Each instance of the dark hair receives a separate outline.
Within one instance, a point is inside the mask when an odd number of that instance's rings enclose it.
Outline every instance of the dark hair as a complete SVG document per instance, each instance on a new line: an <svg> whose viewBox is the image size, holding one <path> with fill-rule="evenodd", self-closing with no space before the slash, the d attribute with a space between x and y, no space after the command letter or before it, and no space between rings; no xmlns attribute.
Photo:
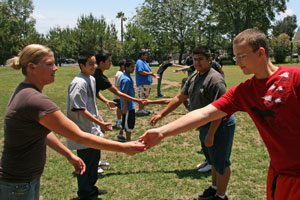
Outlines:
<svg viewBox="0 0 300 200"><path fill-rule="evenodd" d="M126 61L125 59L121 59L119 62L119 66L122 67L120 66L125 65Z"/></svg>
<svg viewBox="0 0 300 200"><path fill-rule="evenodd" d="M242 42L244 41L252 47L253 51L255 51L259 49L261 47L263 47L265 50L266 55L269 56L269 42L265 34L262 32L256 29L247 29L243 31L236 36L233 41L233 44L237 44Z"/></svg>
<svg viewBox="0 0 300 200"><path fill-rule="evenodd" d="M100 64L101 61L104 62L111 56L111 53L106 50L100 50L96 51L96 60L97 64Z"/></svg>
<svg viewBox="0 0 300 200"><path fill-rule="evenodd" d="M135 64L135 61L132 59L128 59L130 60L126 60L125 66L126 67L124 68L129 67L133 64Z"/></svg>
<svg viewBox="0 0 300 200"><path fill-rule="evenodd" d="M139 57L144 56L142 55L148 54L148 51L144 50L141 50L139 53Z"/></svg>
<svg viewBox="0 0 300 200"><path fill-rule="evenodd" d="M78 60L79 67L80 65L81 64L86 65L87 60L93 56L95 56L95 53L90 51L88 52L83 52L79 54L78 58L77 62Z"/></svg>
<svg viewBox="0 0 300 200"><path fill-rule="evenodd" d="M168 56L168 60L172 58L172 56Z"/></svg>
<svg viewBox="0 0 300 200"><path fill-rule="evenodd" d="M199 54L204 55L207 59L211 57L211 53L209 49L207 47L203 46L199 46L193 49L193 55L195 55Z"/></svg>

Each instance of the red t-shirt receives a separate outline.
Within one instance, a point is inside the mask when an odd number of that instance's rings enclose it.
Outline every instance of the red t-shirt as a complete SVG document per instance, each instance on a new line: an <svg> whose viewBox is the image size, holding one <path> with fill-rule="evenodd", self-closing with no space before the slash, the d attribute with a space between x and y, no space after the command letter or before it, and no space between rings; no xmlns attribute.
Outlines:
<svg viewBox="0 0 300 200"><path fill-rule="evenodd" d="M230 115L237 111L243 111L248 113L254 122L268 150L271 160L270 166L279 174L283 174L296 176L300 176L300 103L299 99L300 95L300 68L296 67L287 67L279 66L279 68L273 75L266 79L258 79L252 77L239 85L232 88L220 98L216 101L212 103L215 107L225 112Z"/></svg>

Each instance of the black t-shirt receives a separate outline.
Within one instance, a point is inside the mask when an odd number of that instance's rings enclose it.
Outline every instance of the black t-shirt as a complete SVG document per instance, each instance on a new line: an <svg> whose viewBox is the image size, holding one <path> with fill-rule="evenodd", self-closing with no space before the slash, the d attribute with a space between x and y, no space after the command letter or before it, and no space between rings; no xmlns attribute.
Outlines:
<svg viewBox="0 0 300 200"><path fill-rule="evenodd" d="M185 65L189 65L187 66L193 65L193 57L188 56L185 61Z"/></svg>
<svg viewBox="0 0 300 200"><path fill-rule="evenodd" d="M95 77L96 83L96 97L97 95L100 90L104 90L109 88L113 86L112 85L108 79L103 73L101 69L97 68L93 76Z"/></svg>
<svg viewBox="0 0 300 200"><path fill-rule="evenodd" d="M163 73L168 67L173 65L170 61L166 60L166 62L165 60L159 68L157 72L157 74L163 74Z"/></svg>
<svg viewBox="0 0 300 200"><path fill-rule="evenodd" d="M223 70L222 72L220 64L215 61L212 61L211 66L211 67L221 74L223 74Z"/></svg>
<svg viewBox="0 0 300 200"><path fill-rule="evenodd" d="M219 63L217 64L221 64L219 65L223 66L221 57L220 56L216 56L218 57L215 57L215 61Z"/></svg>

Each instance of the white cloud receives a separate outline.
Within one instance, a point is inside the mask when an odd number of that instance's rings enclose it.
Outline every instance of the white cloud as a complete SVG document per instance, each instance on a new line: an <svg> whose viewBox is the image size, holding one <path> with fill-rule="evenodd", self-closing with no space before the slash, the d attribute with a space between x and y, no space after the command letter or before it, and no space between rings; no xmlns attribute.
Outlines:
<svg viewBox="0 0 300 200"><path fill-rule="evenodd" d="M280 13L280 15L278 16L283 17L290 16L295 14L295 11L293 9L289 8L288 8L284 11L286 12Z"/></svg>
<svg viewBox="0 0 300 200"><path fill-rule="evenodd" d="M45 16L41 14L37 13L33 13L32 16L35 20L44 20L45 18Z"/></svg>

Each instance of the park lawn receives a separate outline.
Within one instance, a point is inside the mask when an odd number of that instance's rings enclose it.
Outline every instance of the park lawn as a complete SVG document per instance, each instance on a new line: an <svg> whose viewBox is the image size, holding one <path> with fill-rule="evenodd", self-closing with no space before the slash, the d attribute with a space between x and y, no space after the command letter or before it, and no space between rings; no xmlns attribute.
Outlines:
<svg viewBox="0 0 300 200"><path fill-rule="evenodd" d="M204 161L204 155L199 152L200 146L198 135L198 131L193 130L186 133L165 139L157 146L143 153L133 156L129 156L125 154L105 151L102 152L102 159L112 163L110 167L104 168L105 172L99 176L97 184L99 188L109 190L106 195L101 196L102 200L115 199L125 200L150 199L193 199L211 184L210 173L199 174L195 167L198 163ZM247 114L239 112L235 114L237 124L231 158L232 164L232 171L227 193L230 199L265 199L265 187L269 158L265 147L253 123ZM41 181L41 195L44 199L76 199L77 183L76 178L72 173L73 169L65 158L48 147L47 154L47 161ZM59 67L54 83L45 87L43 92L56 102L65 114L67 90L68 85L79 72L79 67ZM1 152L3 148L3 120L8 100L16 87L23 79L21 72L2 67L0 71L0 94L0 136ZM172 68L168 68L163 77L162 92L168 97L174 97L180 90L181 79L188 75L181 73L173 73ZM149 124L149 120L163 109L165 105L149 105L148 109L152 112L150 116L138 117L132 137L136 139L147 130L152 128ZM244 76L238 66L224 66L226 82L228 89L246 79L250 76ZM160 121L156 126L161 126L186 114L185 108L181 105L180 107ZM115 112L109 110L103 102L97 101L100 112L104 119L115 124ZM104 73L111 79L119 67L113 67ZM106 138L114 140L119 131L115 129L106 135ZM155 100L156 92L156 81L154 81L150 98ZM102 92L108 99L112 99L113 95L107 91ZM58 136L64 144L66 139ZM152 71L156 72L158 67L153 67Z"/></svg>

